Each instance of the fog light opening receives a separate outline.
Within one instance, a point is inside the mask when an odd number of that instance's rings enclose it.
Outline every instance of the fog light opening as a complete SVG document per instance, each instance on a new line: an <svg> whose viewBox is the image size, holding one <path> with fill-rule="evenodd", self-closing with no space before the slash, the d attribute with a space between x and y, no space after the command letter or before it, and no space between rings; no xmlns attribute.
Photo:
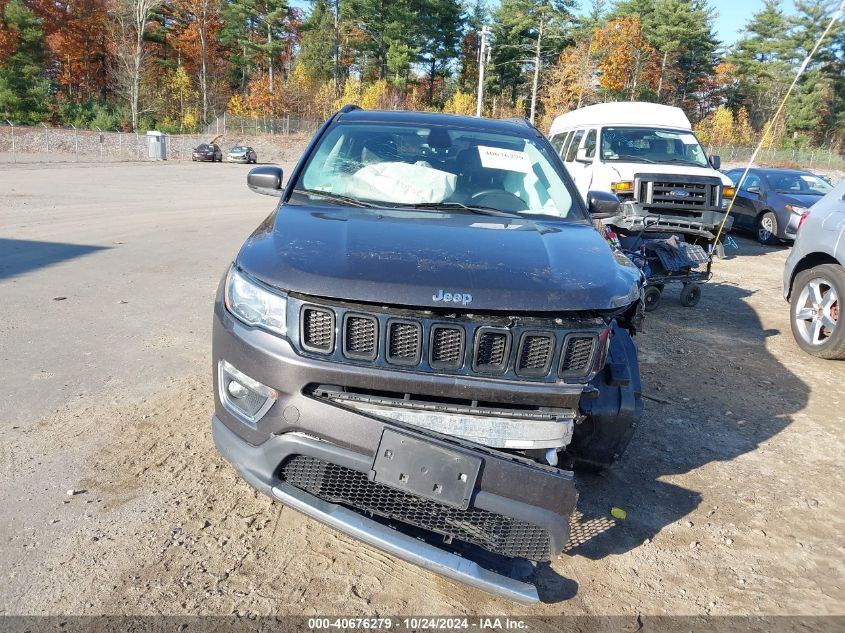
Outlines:
<svg viewBox="0 0 845 633"><path fill-rule="evenodd" d="M249 394L249 390L244 386L240 383L235 380L231 380L228 385L227 388L228 393L233 397L237 399L241 399L245 397Z"/></svg>
<svg viewBox="0 0 845 633"><path fill-rule="evenodd" d="M266 413L277 399L279 392L247 376L238 370L229 363L221 360L218 366L219 393L221 402L226 410L242 421L251 426L255 427L257 423Z"/></svg>

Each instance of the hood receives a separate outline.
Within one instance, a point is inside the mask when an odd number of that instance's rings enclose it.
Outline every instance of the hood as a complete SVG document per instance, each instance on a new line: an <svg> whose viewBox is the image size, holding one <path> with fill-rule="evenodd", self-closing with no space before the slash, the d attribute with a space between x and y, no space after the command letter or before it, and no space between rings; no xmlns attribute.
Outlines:
<svg viewBox="0 0 845 633"><path fill-rule="evenodd" d="M671 176L689 176L718 177L722 182L723 186L732 186L732 182L728 176L708 166L700 167L689 165L634 162L609 161L601 163L614 171L620 180L633 180L636 174L640 173L655 174L665 174Z"/></svg>
<svg viewBox="0 0 845 633"><path fill-rule="evenodd" d="M809 208L825 196L819 195L807 195L785 194L777 194L783 199L784 204L788 204Z"/></svg>
<svg viewBox="0 0 845 633"><path fill-rule="evenodd" d="M502 218L463 213L389 211L374 209L285 205L260 226L242 247L236 263L260 281L280 289L315 296L381 304L468 310L501 310L527 312L609 309L624 306L638 298L641 273L624 255L614 253L599 233L588 224ZM460 295L462 303L445 303L444 294Z"/></svg>

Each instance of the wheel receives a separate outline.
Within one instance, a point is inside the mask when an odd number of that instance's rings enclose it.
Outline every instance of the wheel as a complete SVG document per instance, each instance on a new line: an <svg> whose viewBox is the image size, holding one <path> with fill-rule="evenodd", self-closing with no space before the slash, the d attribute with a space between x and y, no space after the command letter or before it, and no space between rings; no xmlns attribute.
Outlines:
<svg viewBox="0 0 845 633"><path fill-rule="evenodd" d="M791 296L790 317L792 332L797 343L805 351L815 356L826 359L845 359L845 328L840 321L840 307L845 294L845 269L836 264L825 264L799 273L795 279Z"/></svg>
<svg viewBox="0 0 845 633"><path fill-rule="evenodd" d="M680 296L681 305L685 307L693 307L698 304L701 297L701 289L699 285L694 283L688 283L683 286Z"/></svg>
<svg viewBox="0 0 845 633"><path fill-rule="evenodd" d="M760 243L766 245L772 245L778 242L777 234L778 230L778 224L776 216L773 212L767 211L758 218L757 225L757 238Z"/></svg>
<svg viewBox="0 0 845 633"><path fill-rule="evenodd" d="M656 286L647 286L644 291L644 307L646 311L653 311L659 305L661 298L661 289Z"/></svg>

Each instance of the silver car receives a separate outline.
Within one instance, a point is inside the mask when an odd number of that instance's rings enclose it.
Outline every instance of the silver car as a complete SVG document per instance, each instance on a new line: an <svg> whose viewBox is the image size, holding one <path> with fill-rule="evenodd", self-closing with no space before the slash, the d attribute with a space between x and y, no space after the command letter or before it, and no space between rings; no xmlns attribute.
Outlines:
<svg viewBox="0 0 845 633"><path fill-rule="evenodd" d="M248 163L257 163L257 155L254 149L248 146L237 145L229 150L227 157L228 162Z"/></svg>
<svg viewBox="0 0 845 633"><path fill-rule="evenodd" d="M845 326L840 317L840 308L845 297L845 179L829 193L804 214L796 228L797 236L794 246L787 260L784 273L784 296L790 303L790 318L792 331L798 345L810 354L827 359L845 359Z"/></svg>

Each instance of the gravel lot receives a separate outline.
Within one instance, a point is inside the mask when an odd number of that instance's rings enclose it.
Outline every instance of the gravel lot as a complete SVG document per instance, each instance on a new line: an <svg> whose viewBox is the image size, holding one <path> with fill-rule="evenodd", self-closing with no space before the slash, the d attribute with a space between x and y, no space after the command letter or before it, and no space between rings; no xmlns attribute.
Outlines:
<svg viewBox="0 0 845 633"><path fill-rule="evenodd" d="M698 307L682 309L672 287L638 339L648 401L645 417L620 467L604 476L578 477L581 496L569 550L537 573L543 604L525 608L455 584L377 552L255 494L214 451L210 436L210 334L212 301L219 279L242 241L272 209L274 200L247 192L245 165L122 163L107 165L0 165L0 508L0 614L611 614L841 614L845 612L843 476L845 405L845 365L804 356L793 342L779 285L787 248L765 248L739 238L740 254L719 263ZM609 517L612 505L627 510L625 522Z"/></svg>

